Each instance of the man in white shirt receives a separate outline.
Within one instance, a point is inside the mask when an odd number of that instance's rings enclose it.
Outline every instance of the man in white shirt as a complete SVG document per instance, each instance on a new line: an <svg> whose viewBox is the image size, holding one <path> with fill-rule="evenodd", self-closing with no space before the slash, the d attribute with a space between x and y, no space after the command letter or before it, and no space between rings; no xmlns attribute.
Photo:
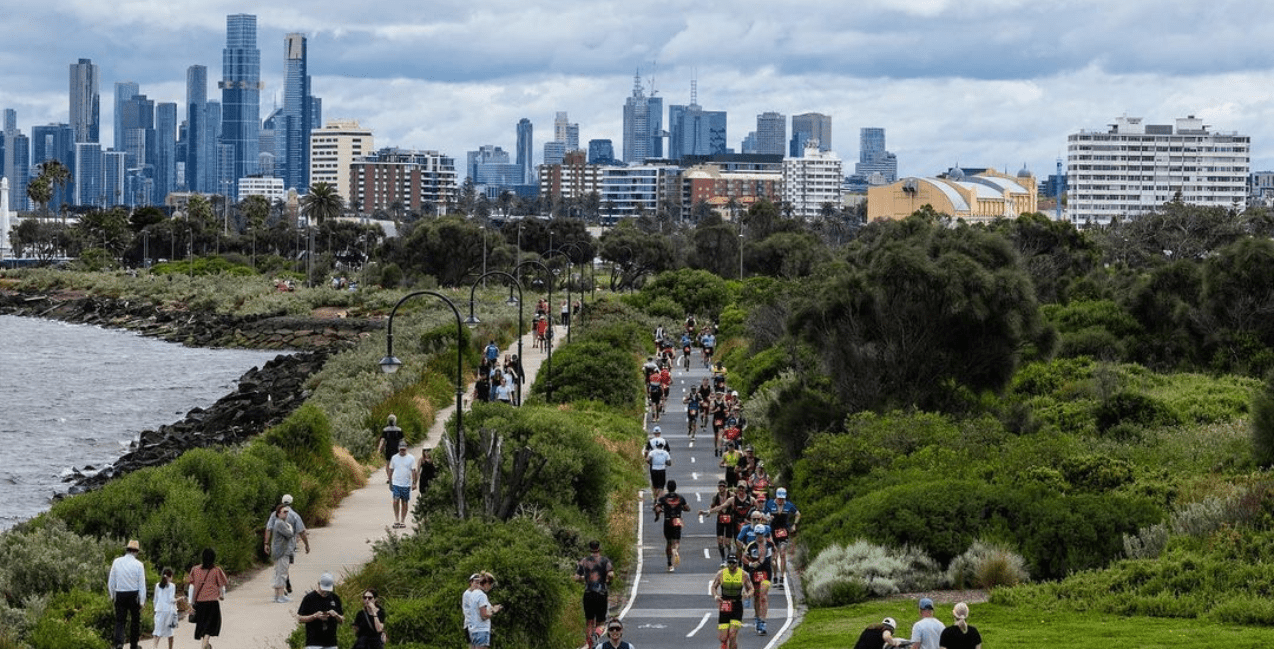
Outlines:
<svg viewBox="0 0 1274 649"><path fill-rule="evenodd" d="M139 641L140 633L140 613L146 597L145 568L137 558L140 548L138 540L130 540L127 545L125 554L113 561L108 578L108 592L114 604L115 613L114 644L115 649L123 648L125 620L129 618L128 638L131 649L140 649Z"/></svg>
<svg viewBox="0 0 1274 649"><path fill-rule="evenodd" d="M919 602L919 611L921 619L913 625L910 638L916 647L920 649L939 649L940 643L940 637L945 627L941 621L934 617L934 604L930 598L921 598Z"/></svg>
<svg viewBox="0 0 1274 649"><path fill-rule="evenodd" d="M416 460L414 456L407 452L407 442L404 440L399 443L398 453L390 459L389 468L393 501L393 508L395 519L393 528L406 528L405 519L409 512L409 505L410 495L415 486L418 475Z"/></svg>

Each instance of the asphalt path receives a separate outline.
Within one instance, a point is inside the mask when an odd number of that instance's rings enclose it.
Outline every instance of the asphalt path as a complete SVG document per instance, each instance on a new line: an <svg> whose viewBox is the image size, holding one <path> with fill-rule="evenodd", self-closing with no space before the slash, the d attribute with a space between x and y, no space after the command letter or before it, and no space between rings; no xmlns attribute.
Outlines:
<svg viewBox="0 0 1274 649"><path fill-rule="evenodd" d="M697 432L695 441L689 439L685 405L680 400L710 374L699 360L696 347L690 371L675 368L666 411L657 423L646 418L645 425L648 436L655 425L661 426L662 435L669 442L673 463L668 470L668 479L677 481L678 491L688 502L692 511L686 512L680 549L681 562L672 573L667 571L662 522L654 522L650 488L639 493L641 514L638 518L638 561L627 603L618 616L625 621L624 638L640 649L660 649L674 647L720 647L717 637L717 605L708 588L721 565L715 537L715 517L698 517L698 511L708 509L724 472L713 450L711 425ZM749 601L746 607L737 645L742 649L769 649L783 644L796 613L790 589L800 588L798 580L790 579L791 585L784 589L769 589L768 636L758 636L753 622L755 614Z"/></svg>

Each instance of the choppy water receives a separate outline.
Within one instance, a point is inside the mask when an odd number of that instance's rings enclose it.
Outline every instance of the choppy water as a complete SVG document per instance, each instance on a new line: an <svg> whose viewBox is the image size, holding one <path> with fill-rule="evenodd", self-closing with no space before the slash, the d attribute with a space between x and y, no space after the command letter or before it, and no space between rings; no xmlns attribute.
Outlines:
<svg viewBox="0 0 1274 649"><path fill-rule="evenodd" d="M0 529L5 529L48 508L52 494L66 490L62 478L72 467L109 464L121 455L141 431L178 421L193 407L207 407L235 389L237 378L279 354L273 351L193 349L122 331L10 316L0 316Z"/></svg>

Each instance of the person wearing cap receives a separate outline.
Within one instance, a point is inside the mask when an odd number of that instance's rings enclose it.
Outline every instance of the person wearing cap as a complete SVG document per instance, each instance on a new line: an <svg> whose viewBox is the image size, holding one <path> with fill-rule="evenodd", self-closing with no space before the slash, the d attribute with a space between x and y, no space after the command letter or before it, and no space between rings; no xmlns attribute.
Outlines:
<svg viewBox="0 0 1274 649"><path fill-rule="evenodd" d="M483 649L491 646L491 617L502 609L502 605L492 605L489 600L489 592L495 583L495 578L491 573L483 571L479 576L478 589L471 594L469 602L470 606L467 617L468 630L471 649Z"/></svg>
<svg viewBox="0 0 1274 649"><path fill-rule="evenodd" d="M886 646L897 647L903 643L892 635L898 626L893 617L886 617L881 623L869 625L861 634L853 649L881 649Z"/></svg>
<svg viewBox="0 0 1274 649"><path fill-rule="evenodd" d="M769 518L773 532L777 558L776 588L785 588L785 575L790 544L796 532L796 528L801 516L799 509L788 498L788 494L785 488L780 487L776 491L774 499L766 502L763 510Z"/></svg>
<svg viewBox="0 0 1274 649"><path fill-rule="evenodd" d="M597 539L589 542L590 554L578 562L574 580L584 584L583 607L585 622L585 637L586 645L590 644L593 630L602 626L607 618L608 606L608 587L614 576L614 568L610 560L601 554L600 543Z"/></svg>
<svg viewBox="0 0 1274 649"><path fill-rule="evenodd" d="M338 649L337 630L345 621L341 599L334 591L335 582L332 574L326 572L321 575L316 589L307 593L302 600L297 612L298 620L305 625L305 649Z"/></svg>
<svg viewBox="0 0 1274 649"><path fill-rule="evenodd" d="M666 483L667 468L672 464L672 458L666 444L662 439L660 430L657 425L654 430L654 436L647 445L652 445L646 455L646 460L648 464L653 498L657 500L662 497ZM655 521L659 520L659 512L656 511ZM659 444L654 444L657 439Z"/></svg>
<svg viewBox="0 0 1274 649"><path fill-rule="evenodd" d="M671 449L667 439L662 436L662 428L657 425L652 428L652 437L648 439L643 451L644 456L648 455L650 451L656 448L664 448L670 452Z"/></svg>
<svg viewBox="0 0 1274 649"><path fill-rule="evenodd" d="M920 599L918 603L920 618L912 627L910 638L913 644L921 649L939 649L939 641L945 625L934 616L934 602L928 597Z"/></svg>
<svg viewBox="0 0 1274 649"><path fill-rule="evenodd" d="M738 649L738 633L742 626L743 610L743 601L752 596L752 585L745 572L740 568L737 556L732 553L726 558L726 565L716 573L710 587L710 593L716 600L719 612L718 619L718 636L722 649Z"/></svg>
<svg viewBox="0 0 1274 649"><path fill-rule="evenodd" d="M389 473L389 462L397 452L399 442L404 439L403 431L397 424L397 420L396 415L390 414L387 420L387 424L382 430L382 435L378 443L377 452L382 455L386 463L387 484L390 480Z"/></svg>
<svg viewBox="0 0 1274 649"><path fill-rule="evenodd" d="M677 485L676 480L668 480L667 484L668 490L654 505L656 521L662 513L665 520L663 530L666 542L667 571L672 573L680 562L679 547L682 534L682 513L690 510L689 504L683 497L676 493Z"/></svg>
<svg viewBox="0 0 1274 649"><path fill-rule="evenodd" d="M939 645L940 649L982 649L982 639L976 627L968 624L969 608L965 602L959 602L953 608L954 623L943 630L940 637Z"/></svg>
<svg viewBox="0 0 1274 649"><path fill-rule="evenodd" d="M393 528L406 528L405 520L410 511L409 505L411 492L415 487L418 476L417 462L415 457L408 452L408 445L405 439L398 443L397 453L390 461L388 466L391 482L392 505L394 516Z"/></svg>
<svg viewBox="0 0 1274 649"><path fill-rule="evenodd" d="M744 567L753 586L755 621L756 634L763 636L767 634L766 621L768 610L768 593L772 571L771 557L773 553L772 529L765 521L765 516L761 511L753 510L749 515L748 523L741 528L736 540L739 545L739 552L743 557Z"/></svg>
<svg viewBox="0 0 1274 649"><path fill-rule="evenodd" d="M470 628L473 626L472 611L472 602L474 595L481 587L482 574L480 572L471 574L468 581L468 587L462 595L462 612L464 623L464 627L467 643L472 645L472 640L470 634Z"/></svg>
<svg viewBox="0 0 1274 649"><path fill-rule="evenodd" d="M114 636L114 647L119 648L123 646L124 640L125 624L128 623L128 639L131 649L139 649L140 625L140 614L146 598L145 568L137 558L140 551L140 543L134 539L127 543L124 554L113 561L108 578L107 589L113 603L115 615Z"/></svg>
<svg viewBox="0 0 1274 649"><path fill-rule="evenodd" d="M288 562L293 564L298 540L303 543L307 554L311 551L306 527L302 519L293 508L293 495L284 493L279 503L286 508L287 513L286 522L294 532L289 541L287 557ZM264 544L264 551L267 556L273 555L274 540L273 529L278 507L272 510L265 523ZM285 586L285 595L292 593L290 579Z"/></svg>
<svg viewBox="0 0 1274 649"><path fill-rule="evenodd" d="M716 515L715 527L718 549L721 560L724 561L728 553L728 547L734 536L737 529L734 523L733 514L733 509L730 505L732 495L729 490L727 481L723 479L718 481L717 493L713 496L709 510L699 510L699 516Z"/></svg>
<svg viewBox="0 0 1274 649"><path fill-rule="evenodd" d="M623 624L619 619L613 618L606 624L606 637L593 648L589 649L635 649L634 645L624 640L623 639Z"/></svg>

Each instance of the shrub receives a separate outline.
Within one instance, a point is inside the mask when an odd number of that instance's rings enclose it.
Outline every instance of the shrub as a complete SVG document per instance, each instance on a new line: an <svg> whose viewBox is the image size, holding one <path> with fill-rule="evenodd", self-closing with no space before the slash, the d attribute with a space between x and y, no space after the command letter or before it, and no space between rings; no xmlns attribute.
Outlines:
<svg viewBox="0 0 1274 649"><path fill-rule="evenodd" d="M30 634L29 639L35 649L104 649L109 645L104 638L110 637L114 627L114 609L108 598L97 592L82 590L73 590L53 597Z"/></svg>
<svg viewBox="0 0 1274 649"><path fill-rule="evenodd" d="M1274 466L1274 375L1270 375L1262 387L1254 391L1251 403L1251 418L1250 422L1252 442L1253 456L1258 466L1265 467Z"/></svg>
<svg viewBox="0 0 1274 649"><path fill-rule="evenodd" d="M936 563L922 552L912 548L895 550L858 540L847 546L833 545L820 552L806 567L803 579L807 601L811 607L841 606L863 601L869 597L883 597L901 592L931 589L943 585L944 579Z"/></svg>
<svg viewBox="0 0 1274 649"><path fill-rule="evenodd" d="M16 606L34 597L78 589L98 591L105 587L107 572L101 568L107 558L118 555L123 547L122 541L81 536L70 531L64 522L56 517L45 515L0 535L0 606L5 602Z"/></svg>
<svg viewBox="0 0 1274 649"><path fill-rule="evenodd" d="M990 589L1001 586L1012 586L1029 581L1029 576L1023 558L1006 547L998 544L985 542L978 540L965 552L953 560L947 570L947 580L954 588L965 589L971 588Z"/></svg>
<svg viewBox="0 0 1274 649"><path fill-rule="evenodd" d="M1167 426L1181 423L1175 413L1162 401L1146 394L1125 391L1116 394L1100 403L1094 413L1098 430L1104 432L1121 423L1128 423L1146 426Z"/></svg>
<svg viewBox="0 0 1274 649"><path fill-rule="evenodd" d="M553 403L590 400L600 402L616 408L633 409L640 407L640 366L630 350L615 348L605 343L588 341L564 345L553 354L551 369L546 361L531 388L532 394L547 395L548 383L553 382Z"/></svg>

